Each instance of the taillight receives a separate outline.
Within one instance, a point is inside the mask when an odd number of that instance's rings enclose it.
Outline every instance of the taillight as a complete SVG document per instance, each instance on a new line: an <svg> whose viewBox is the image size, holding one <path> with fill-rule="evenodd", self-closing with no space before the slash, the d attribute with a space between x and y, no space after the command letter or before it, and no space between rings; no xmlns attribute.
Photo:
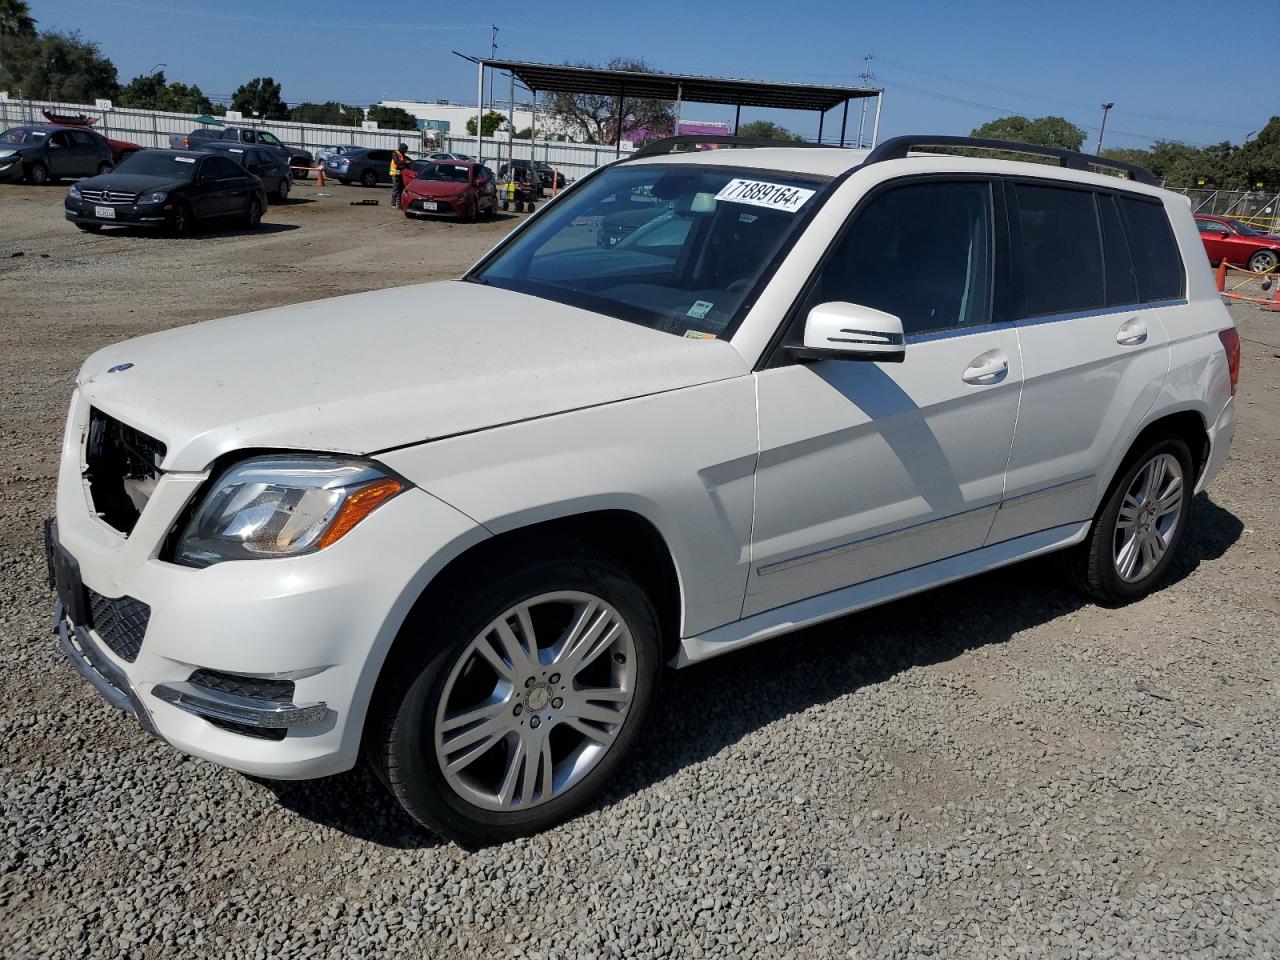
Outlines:
<svg viewBox="0 0 1280 960"><path fill-rule="evenodd" d="M188 149L190 145L189 138L190 137L184 136L183 141L183 148Z"/></svg>
<svg viewBox="0 0 1280 960"><path fill-rule="evenodd" d="M1219 331L1218 335L1226 354L1230 377L1232 395L1236 395L1240 371L1241 347L1240 337L1236 328L1232 327Z"/></svg>

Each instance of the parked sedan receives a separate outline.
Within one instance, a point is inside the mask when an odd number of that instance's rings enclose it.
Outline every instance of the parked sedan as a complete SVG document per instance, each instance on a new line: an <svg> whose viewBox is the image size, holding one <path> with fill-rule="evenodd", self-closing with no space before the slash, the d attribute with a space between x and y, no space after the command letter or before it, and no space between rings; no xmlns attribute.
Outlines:
<svg viewBox="0 0 1280 960"><path fill-rule="evenodd" d="M315 160L317 164L322 165L332 156L340 156L348 152L363 149L357 145L349 144L339 144L318 147L314 152Z"/></svg>
<svg viewBox="0 0 1280 960"><path fill-rule="evenodd" d="M66 219L85 231L96 232L104 226L126 226L166 230L173 235L188 234L201 222L225 218L237 218L248 227L258 227L267 204L263 182L228 156L198 151L147 150L127 158L114 171L73 184L64 202Z"/></svg>
<svg viewBox="0 0 1280 960"><path fill-rule="evenodd" d="M74 129L51 124L35 124L8 129L0 134L0 182L28 180L37 186L56 181L61 178L90 177L110 170L113 162L111 151L104 137L85 129Z"/></svg>
<svg viewBox="0 0 1280 960"><path fill-rule="evenodd" d="M392 179L390 172L391 151L386 149L354 148L338 156L331 156L324 163L325 175L338 179L344 185L357 181L368 188L383 183L391 183Z"/></svg>
<svg viewBox="0 0 1280 960"><path fill-rule="evenodd" d="M1215 265L1224 260L1231 265L1244 266L1255 272L1273 271L1280 263L1280 236L1268 234L1231 218L1203 215L1196 215L1195 220L1209 260Z"/></svg>
<svg viewBox="0 0 1280 960"><path fill-rule="evenodd" d="M201 144L200 151L220 153L227 156L244 166L246 170L261 179L269 200L283 202L287 200L292 183L292 174L289 164L273 152L262 148L221 141L212 141Z"/></svg>
<svg viewBox="0 0 1280 960"><path fill-rule="evenodd" d="M553 187L557 190L562 189L567 185L567 179L563 174L556 170L548 163L544 161L534 161L534 167L537 171L542 181L544 187Z"/></svg>
<svg viewBox="0 0 1280 960"><path fill-rule="evenodd" d="M401 200L401 208L407 217L448 216L475 221L481 216L492 216L497 206L497 193L492 172L486 166L470 161L437 161L420 166L413 179L406 184Z"/></svg>

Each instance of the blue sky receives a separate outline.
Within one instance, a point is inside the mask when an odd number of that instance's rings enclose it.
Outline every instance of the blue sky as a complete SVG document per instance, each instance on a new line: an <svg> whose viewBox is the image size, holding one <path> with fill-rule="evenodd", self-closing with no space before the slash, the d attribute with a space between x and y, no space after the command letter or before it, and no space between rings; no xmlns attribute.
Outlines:
<svg viewBox="0 0 1280 960"><path fill-rule="evenodd" d="M1204 143L1241 140L1280 110L1271 92L1280 80L1274 46L1252 61L1253 90L1241 83L1241 70L1224 58L1222 69L1200 68L1207 6L1200 0L1130 3L1077 0L1073 3L923 0L871 3L818 0L716 2L536 0L519 3L359 3L343 0L267 4L257 0L28 0L43 29L78 30L115 61L123 83L163 61L168 78L198 84L207 94L227 96L243 81L258 75L273 75L289 101L336 99L361 106L385 98L475 100L475 69L450 52L488 53L491 21L499 25L499 56L548 62L604 62L615 56L641 57L662 70L767 80L855 84L869 53L876 86L886 87L881 136L913 132L961 133L1007 112L1062 115L1088 130L1092 149L1104 99L1117 103L1107 124L1107 146L1144 146L1157 137ZM811 136L817 131L817 115L745 110L742 119L772 119ZM684 119L732 120L732 108L687 105ZM1234 53L1247 55L1250 42L1247 29L1233 40ZM827 133L840 124L837 110L827 120Z"/></svg>

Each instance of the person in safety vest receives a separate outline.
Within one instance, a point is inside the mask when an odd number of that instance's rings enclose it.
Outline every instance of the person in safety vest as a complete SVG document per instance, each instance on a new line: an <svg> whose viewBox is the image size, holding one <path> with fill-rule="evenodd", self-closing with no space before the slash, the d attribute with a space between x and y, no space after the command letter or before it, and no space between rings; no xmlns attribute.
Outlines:
<svg viewBox="0 0 1280 960"><path fill-rule="evenodd" d="M409 164L410 160L407 153L408 144L401 142L396 150L392 151L390 163L390 175L392 179L391 208L398 213L403 187L402 171Z"/></svg>

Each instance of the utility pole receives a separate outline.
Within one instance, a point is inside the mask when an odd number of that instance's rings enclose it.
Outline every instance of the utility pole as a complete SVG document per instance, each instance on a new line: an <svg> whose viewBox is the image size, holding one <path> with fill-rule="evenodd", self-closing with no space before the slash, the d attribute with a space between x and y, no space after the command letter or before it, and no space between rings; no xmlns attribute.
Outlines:
<svg viewBox="0 0 1280 960"><path fill-rule="evenodd" d="M1100 155L1107 118L1109 111L1115 106L1114 102L1102 103L1101 107L1103 112L1097 147L1095 151L1095 155Z"/></svg>
<svg viewBox="0 0 1280 960"><path fill-rule="evenodd" d="M863 133L865 125L867 110L867 97L861 97L861 113L858 131L858 148L861 149L863 145ZM869 86L874 78L870 68L872 56L867 54L864 59L864 71L857 76L862 81L864 86Z"/></svg>
<svg viewBox="0 0 1280 960"><path fill-rule="evenodd" d="M499 27L495 25L491 25L491 41L490 60L496 59L496 51L498 46L496 42L496 37L499 31ZM494 97L494 87L495 79L491 70L490 72L489 99L489 111L493 111Z"/></svg>

